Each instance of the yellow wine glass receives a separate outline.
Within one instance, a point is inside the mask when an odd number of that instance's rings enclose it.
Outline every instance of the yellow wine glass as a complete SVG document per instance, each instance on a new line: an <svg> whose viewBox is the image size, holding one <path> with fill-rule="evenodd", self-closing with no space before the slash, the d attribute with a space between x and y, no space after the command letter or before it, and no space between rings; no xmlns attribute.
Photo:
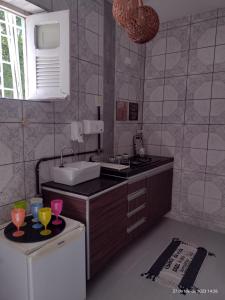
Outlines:
<svg viewBox="0 0 225 300"><path fill-rule="evenodd" d="M38 212L38 218L40 222L44 225L45 229L40 232L41 235L46 236L51 234L51 230L47 229L47 225L48 225L51 219L51 208L45 207L44 208L40 208Z"/></svg>

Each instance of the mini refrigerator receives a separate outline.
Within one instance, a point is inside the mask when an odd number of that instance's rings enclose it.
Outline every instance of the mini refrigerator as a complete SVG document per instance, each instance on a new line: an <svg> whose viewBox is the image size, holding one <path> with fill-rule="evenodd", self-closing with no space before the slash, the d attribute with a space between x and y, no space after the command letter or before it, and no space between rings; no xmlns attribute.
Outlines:
<svg viewBox="0 0 225 300"><path fill-rule="evenodd" d="M85 229L84 225L74 220L63 218L66 222L66 227L63 232L55 237L48 240L36 243L26 243L28 244L17 243L7 240L4 235L4 230L0 230L0 300L7 300L82 300L86 299L86 275L85 252Z"/></svg>

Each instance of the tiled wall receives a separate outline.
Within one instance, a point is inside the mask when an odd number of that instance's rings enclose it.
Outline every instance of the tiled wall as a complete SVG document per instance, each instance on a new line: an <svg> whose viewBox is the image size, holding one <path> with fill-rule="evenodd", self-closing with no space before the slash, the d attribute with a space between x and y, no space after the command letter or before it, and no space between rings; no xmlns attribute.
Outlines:
<svg viewBox="0 0 225 300"><path fill-rule="evenodd" d="M97 119L96 99L96 95L102 95L102 91L103 29L103 0L52 0L52 6L53 10L70 9L71 17L71 97L67 101L57 102L42 102L20 101L0 99L0 224L8 220L12 202L24 198L28 199L35 195L35 183L34 170L37 160L42 157L48 156L59 155L61 148L65 145L71 146L70 137L70 121L80 119ZM79 147L79 151L88 150L94 150L97 146L97 136L92 136L86 139L84 144ZM41 167L41 182L49 180L50 176L50 167L54 164L52 163L44 163ZM42 0L32 0L32 2L40 3Z"/></svg>
<svg viewBox="0 0 225 300"><path fill-rule="evenodd" d="M225 232L225 9L220 9L200 14L186 17L163 24L159 33L154 40L147 45L146 58L143 119L145 140L148 153L175 156L175 171L174 176L172 217L201 226Z"/></svg>
<svg viewBox="0 0 225 300"><path fill-rule="evenodd" d="M139 116L138 121L116 121L116 113L115 116L115 128L114 151L115 154L122 154L124 153L133 154L133 149L132 145L133 141L133 137L136 133L137 129L141 128L142 118L142 107L144 87L144 78L145 56L145 45L140 45L136 44L129 40L125 31L120 27L116 24L116 52L115 75L115 109L116 107L116 101L122 101L138 103L139 105Z"/></svg>

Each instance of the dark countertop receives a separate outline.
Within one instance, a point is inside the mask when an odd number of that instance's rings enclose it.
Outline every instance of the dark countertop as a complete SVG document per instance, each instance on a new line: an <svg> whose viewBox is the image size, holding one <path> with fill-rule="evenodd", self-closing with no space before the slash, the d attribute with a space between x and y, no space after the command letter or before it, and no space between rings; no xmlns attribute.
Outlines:
<svg viewBox="0 0 225 300"><path fill-rule="evenodd" d="M105 168L101 168L101 177L73 186L70 186L54 182L53 181L42 184L42 187L46 187L63 191L71 193L85 196L89 197L93 195L108 189L121 183L125 181L130 177L153 169L159 167L168 163L173 162L174 158L169 157L150 156L152 157L152 161L142 166L128 168L120 171Z"/></svg>
<svg viewBox="0 0 225 300"><path fill-rule="evenodd" d="M125 181L125 179L118 178L116 177L106 176L102 176L100 177L74 186L70 186L54 182L53 181L42 184L42 187L46 187L59 190L68 192L89 197L93 195L103 191L119 184Z"/></svg>
<svg viewBox="0 0 225 300"><path fill-rule="evenodd" d="M101 173L105 175L116 176L123 178L127 178L127 179L132 176L148 171L166 164L174 161L175 160L171 157L151 156L152 158L152 162L146 163L145 165L141 166L128 168L120 171L104 168L101 169Z"/></svg>

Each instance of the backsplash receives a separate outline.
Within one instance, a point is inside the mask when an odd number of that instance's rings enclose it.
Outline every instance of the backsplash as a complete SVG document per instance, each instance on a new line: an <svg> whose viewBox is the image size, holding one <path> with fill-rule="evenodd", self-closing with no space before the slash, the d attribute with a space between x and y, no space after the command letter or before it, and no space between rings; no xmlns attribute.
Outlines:
<svg viewBox="0 0 225 300"><path fill-rule="evenodd" d="M145 143L149 153L175 157L175 165L173 195L173 208L170 214L172 218L219 231L225 231L225 104L225 17L224 8L200 14L186 17L163 24L159 33L154 40L147 45L146 55L143 120Z"/></svg>
<svg viewBox="0 0 225 300"><path fill-rule="evenodd" d="M133 154L133 137L136 133L138 129L141 129L142 119L142 106L144 94L144 81L145 59L145 54L146 46L136 44L130 41L124 29L117 25L116 26L116 51L115 74L115 111L118 100L127 106L127 117L125 121L117 121L115 112L115 131L114 150L115 154L122 154L124 153ZM138 120L130 121L129 118L129 103L138 103Z"/></svg>
<svg viewBox="0 0 225 300"><path fill-rule="evenodd" d="M70 9L71 19L71 96L68 100L59 102L41 102L21 101L0 99L0 224L8 220L10 215L11 204L16 201L24 198L28 199L35 195L35 176L34 172L36 163L39 158L48 156L59 155L62 147L66 145L71 147L70 136L70 122L73 120L84 119L97 119L96 95L103 95L103 72L102 68L103 64L103 1L99 0L52 0L52 10ZM97 147L97 136L92 136L85 139L85 143L79 147L79 151L95 150ZM50 167L55 163L53 162L42 164L40 172L42 182L50 179ZM44 1L36 0L30 2L38 4Z"/></svg>

